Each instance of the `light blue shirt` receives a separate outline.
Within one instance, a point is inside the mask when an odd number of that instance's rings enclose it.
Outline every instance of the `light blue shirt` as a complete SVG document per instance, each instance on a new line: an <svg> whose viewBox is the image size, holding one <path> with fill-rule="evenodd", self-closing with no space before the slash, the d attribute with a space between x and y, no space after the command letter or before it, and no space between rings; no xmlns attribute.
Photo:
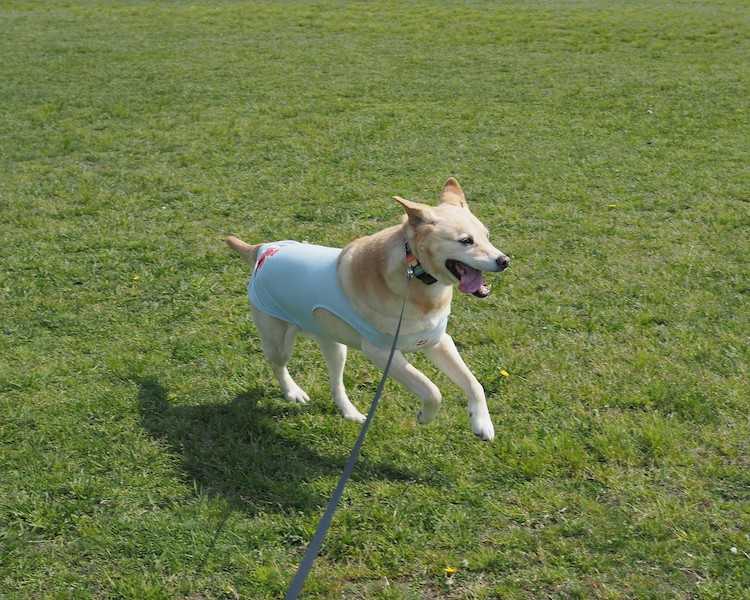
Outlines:
<svg viewBox="0 0 750 600"><path fill-rule="evenodd" d="M327 310L347 323L362 336L376 346L387 348L393 343L392 332L385 333L376 329L357 313L342 289L337 276L337 264L341 249L321 246L288 240L264 244L259 248L256 263L248 288L250 302L258 309L277 318L295 325L304 331L326 337L325 333L314 318L313 311L318 308ZM401 349L416 349L435 344L445 332L447 323L446 316L434 329L407 335L400 335L397 346Z"/></svg>

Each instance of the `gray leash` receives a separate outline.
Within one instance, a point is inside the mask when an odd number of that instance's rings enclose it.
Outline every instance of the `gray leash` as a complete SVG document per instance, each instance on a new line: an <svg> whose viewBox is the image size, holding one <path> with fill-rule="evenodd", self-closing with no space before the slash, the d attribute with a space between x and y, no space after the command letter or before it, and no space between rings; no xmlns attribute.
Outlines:
<svg viewBox="0 0 750 600"><path fill-rule="evenodd" d="M398 322L390 351L382 377L378 385L366 419L351 452L335 490L330 498L325 511L319 523L315 533L306 550L305 554L285 596L285 600L296 600L314 563L343 493L346 484L356 463L367 432L378 406L396 348L408 295L408 281L407 288L402 305ZM410 266L407 272L407 281L411 280L414 275L413 270Z"/></svg>

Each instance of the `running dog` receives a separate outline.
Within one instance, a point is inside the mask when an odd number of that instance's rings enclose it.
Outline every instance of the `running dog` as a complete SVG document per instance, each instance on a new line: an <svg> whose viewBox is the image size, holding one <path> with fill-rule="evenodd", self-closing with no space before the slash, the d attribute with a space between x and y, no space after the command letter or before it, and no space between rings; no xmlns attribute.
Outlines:
<svg viewBox="0 0 750 600"><path fill-rule="evenodd" d="M310 399L291 377L287 368L295 337L299 331L316 339L326 360L334 403L345 418L362 424L366 418L348 398L342 378L348 347L359 349L382 370L385 366L405 295L407 299L401 331L391 367L392 376L422 399L417 421L424 424L434 419L441 404L441 393L435 384L406 360L404 352L420 351L466 393L472 431L483 440L493 440L494 432L483 388L463 361L446 329L454 285L462 292L484 299L491 292L481 273L504 271L510 259L490 242L488 230L470 211L463 191L455 178L449 178L443 187L438 206L431 206L394 196L406 213L401 224L355 240L342 249L325 247L290 240L250 245L231 235L225 241L254 267L248 288L252 314L262 340L262 348L287 400L304 403Z"/></svg>

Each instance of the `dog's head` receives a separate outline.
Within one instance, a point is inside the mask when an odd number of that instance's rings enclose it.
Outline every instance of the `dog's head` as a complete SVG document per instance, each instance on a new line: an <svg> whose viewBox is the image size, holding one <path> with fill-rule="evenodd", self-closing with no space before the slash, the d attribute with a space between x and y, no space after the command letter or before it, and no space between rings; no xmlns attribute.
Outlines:
<svg viewBox="0 0 750 600"><path fill-rule="evenodd" d="M500 272L509 266L509 258L490 242L488 230L470 211L463 192L456 179L451 177L444 185L438 206L431 206L397 197L393 197L406 211L406 223L407 237L412 250L424 269L440 282L449 285L458 285L460 291L482 298L489 295L490 290L482 275L483 271Z"/></svg>

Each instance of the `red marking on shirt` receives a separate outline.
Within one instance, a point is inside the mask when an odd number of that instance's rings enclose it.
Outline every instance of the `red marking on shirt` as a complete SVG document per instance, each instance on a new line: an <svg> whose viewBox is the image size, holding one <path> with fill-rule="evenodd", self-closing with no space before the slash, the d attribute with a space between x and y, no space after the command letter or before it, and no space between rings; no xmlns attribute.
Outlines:
<svg viewBox="0 0 750 600"><path fill-rule="evenodd" d="M278 253L279 249L278 247L272 246L267 249L262 253L257 262L256 269L254 270L259 271L263 265L266 259Z"/></svg>

